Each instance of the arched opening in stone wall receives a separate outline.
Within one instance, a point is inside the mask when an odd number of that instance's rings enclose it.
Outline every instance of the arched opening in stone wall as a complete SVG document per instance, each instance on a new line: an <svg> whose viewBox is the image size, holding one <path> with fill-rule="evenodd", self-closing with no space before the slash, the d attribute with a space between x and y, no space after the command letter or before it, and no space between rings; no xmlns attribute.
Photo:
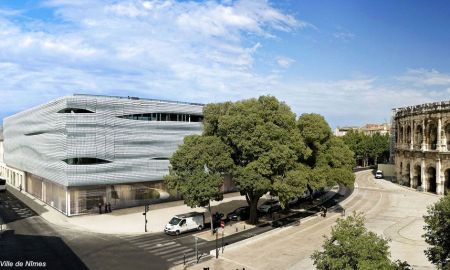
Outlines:
<svg viewBox="0 0 450 270"><path fill-rule="evenodd" d="M433 167L429 167L427 170L427 186L428 186L426 191L434 193L436 193L436 169Z"/></svg>
<svg viewBox="0 0 450 270"><path fill-rule="evenodd" d="M434 150L438 149L437 148L437 126L433 123L429 125L428 139L428 143L429 149Z"/></svg>
<svg viewBox="0 0 450 270"><path fill-rule="evenodd" d="M421 176L421 167L420 165L416 165L414 168L414 179L413 188L416 188L422 185Z"/></svg>
<svg viewBox="0 0 450 270"><path fill-rule="evenodd" d="M423 129L421 125L418 125L416 128L416 132L414 140L416 149L420 149L423 141Z"/></svg>
<svg viewBox="0 0 450 270"><path fill-rule="evenodd" d="M406 141L409 145L411 142L411 126L407 126L406 131Z"/></svg>
<svg viewBox="0 0 450 270"><path fill-rule="evenodd" d="M445 131L446 143L447 151L449 151L450 149L450 123L446 125L444 131Z"/></svg>
<svg viewBox="0 0 450 270"><path fill-rule="evenodd" d="M399 138L400 138L399 142L402 143L404 142L403 138L404 134L403 130L403 126L401 127L400 128L400 132L399 136L400 134Z"/></svg>
<svg viewBox="0 0 450 270"><path fill-rule="evenodd" d="M446 169L445 172L444 177L445 175L444 184L444 194L446 195L450 193L450 168L448 169Z"/></svg>
<svg viewBox="0 0 450 270"><path fill-rule="evenodd" d="M395 138L397 145L400 141L400 128L398 125L395 133L396 138Z"/></svg>
<svg viewBox="0 0 450 270"><path fill-rule="evenodd" d="M405 180L405 185L408 186L412 185L411 184L410 173L410 164L407 164L406 167L406 169L404 177L406 181Z"/></svg>

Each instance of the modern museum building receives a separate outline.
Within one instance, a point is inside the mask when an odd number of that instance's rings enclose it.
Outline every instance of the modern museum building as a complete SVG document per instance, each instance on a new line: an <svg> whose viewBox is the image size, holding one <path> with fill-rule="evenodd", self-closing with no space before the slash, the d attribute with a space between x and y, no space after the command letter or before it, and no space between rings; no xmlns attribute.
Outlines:
<svg viewBox="0 0 450 270"><path fill-rule="evenodd" d="M163 181L164 175L168 174L169 159L186 135L201 134L203 127L202 104L146 99L131 97L121 97L86 95L74 95L60 98L5 118L3 122L3 134L0 138L0 172L2 177L7 179L8 184L30 194L69 216L89 213L96 210L99 204L110 203L112 208L120 208L177 199L181 197L166 190Z"/></svg>

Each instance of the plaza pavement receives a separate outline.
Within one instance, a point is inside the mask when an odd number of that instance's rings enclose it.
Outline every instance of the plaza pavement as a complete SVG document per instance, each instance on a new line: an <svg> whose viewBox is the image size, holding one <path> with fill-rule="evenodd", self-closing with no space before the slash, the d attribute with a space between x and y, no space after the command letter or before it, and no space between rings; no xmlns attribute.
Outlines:
<svg viewBox="0 0 450 270"><path fill-rule="evenodd" d="M91 214L68 217L46 204L25 192L21 192L14 187L8 186L7 189L29 207L50 223L67 228L90 232L108 234L144 234L144 215L143 217L144 206L114 210L110 213L104 214ZM185 205L183 201L175 201L165 203L155 204L150 206L150 210L147 214L147 233L158 233L163 232L164 227L174 215L186 213L194 211L201 212L206 212L206 207L191 208ZM247 204L245 197L240 195L239 192L225 194L223 200L219 202L215 201L211 202L211 209L213 213L217 211L226 214L241 206L246 206ZM239 231L253 227L245 225L244 222L237 223L231 228L227 228L226 234L230 235L237 227ZM322 198L329 198L339 191L338 186L332 188L329 192L322 196ZM205 213L205 221L210 223L209 213ZM263 203L269 197L263 197L259 202L259 204ZM205 234L205 236L200 235L201 238L207 239L211 238Z"/></svg>
<svg viewBox="0 0 450 270"><path fill-rule="evenodd" d="M56 225L84 231L109 234L144 234L144 206L114 210L110 213L104 214L89 214L85 215L68 217L25 192L21 192L14 187L8 186L7 189L43 218L49 222ZM206 208L191 208L185 205L183 201L174 201L165 203L155 204L150 206L150 210L147 214L147 233L162 232L165 226L174 215L186 213L194 211L201 212L205 212ZM245 198L237 192L233 193L225 194L222 202L211 202L211 208L213 212L218 211L226 214L241 206L247 205ZM205 219L209 223L209 214L205 214Z"/></svg>
<svg viewBox="0 0 450 270"><path fill-rule="evenodd" d="M345 207L347 216L353 211L362 212L366 215L366 225L368 229L391 240L389 243L392 259L406 260L415 270L426 269L435 269L428 261L423 253L427 246L422 237L424 224L422 216L426 213L426 207L437 201L440 197L436 195L417 191L397 185L385 180L375 180L370 170L356 173L356 188L352 195L339 206ZM208 266L211 270L230 269L262 270L267 269L315 269L310 257L314 250L320 249L324 239L323 235L330 235L331 229L337 219L342 216L340 212L329 211L326 219L318 216L308 218L299 225L277 229L227 247L218 259L212 258L197 264L175 266L173 269L203 269Z"/></svg>
<svg viewBox="0 0 450 270"><path fill-rule="evenodd" d="M103 214L92 214L68 217L59 212L41 201L24 192L20 192L15 188L8 186L8 190L47 221L56 225L73 229L98 233L113 234L144 234L144 217L142 214L144 210L144 206L115 210L111 213ZM174 201L170 202L157 204L150 206L150 210L147 214L147 233L151 233L162 232L168 221L175 215L194 211L201 212L205 212L206 208L191 208L185 205L183 201ZM224 195L224 199L220 202L211 202L213 213L217 211L226 214L241 206L247 206L246 198L237 192ZM232 234L237 228L239 232L245 229L249 229L253 227L242 222L232 224L234 225L230 227L226 226L226 235ZM321 197L324 199L331 197L338 191L337 185L326 194ZM199 237L210 240L210 234L200 234ZM209 213L205 213L205 218L206 222L210 222ZM262 198L259 203L264 203L265 198Z"/></svg>

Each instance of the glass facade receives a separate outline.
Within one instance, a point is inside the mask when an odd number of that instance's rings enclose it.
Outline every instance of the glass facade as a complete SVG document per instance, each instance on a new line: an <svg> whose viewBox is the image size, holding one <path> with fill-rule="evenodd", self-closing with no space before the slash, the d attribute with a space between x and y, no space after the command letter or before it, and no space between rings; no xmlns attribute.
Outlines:
<svg viewBox="0 0 450 270"><path fill-rule="evenodd" d="M51 182L41 177L34 175L30 173L26 173L26 180L25 191L29 193L61 212L67 215L66 202L66 188L53 182Z"/></svg>
<svg viewBox="0 0 450 270"><path fill-rule="evenodd" d="M172 113L147 113L143 114L135 114L120 116L117 117L127 119L133 120L154 121L166 121L187 122L202 122L203 120L203 116L199 115L182 114Z"/></svg>
<svg viewBox="0 0 450 270"><path fill-rule="evenodd" d="M140 205L157 203L182 199L179 195L175 193L168 192L162 180L153 182L146 182L130 184L121 184L117 185L72 187L69 188L70 206L70 215L76 215L88 213L94 213L98 212L98 208L99 202L102 206L106 203L110 203L112 209L131 207Z"/></svg>

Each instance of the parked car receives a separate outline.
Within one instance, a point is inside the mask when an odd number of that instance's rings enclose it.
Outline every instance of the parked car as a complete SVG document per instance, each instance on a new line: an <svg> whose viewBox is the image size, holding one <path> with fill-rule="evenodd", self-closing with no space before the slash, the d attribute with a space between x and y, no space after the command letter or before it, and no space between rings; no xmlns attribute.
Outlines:
<svg viewBox="0 0 450 270"><path fill-rule="evenodd" d="M235 221L246 220L249 218L250 212L250 208L247 206L243 206L245 207L240 207L236 209L232 212L228 213L226 217L226 220L231 221Z"/></svg>
<svg viewBox="0 0 450 270"><path fill-rule="evenodd" d="M0 192L5 192L6 190L6 180L1 178L0 179Z"/></svg>
<svg viewBox="0 0 450 270"><path fill-rule="evenodd" d="M381 170L377 170L375 176L376 179L380 179L383 178L383 172Z"/></svg>
<svg viewBox="0 0 450 270"><path fill-rule="evenodd" d="M292 198L292 199L288 201L287 205L290 207L291 207L296 205L300 202L299 197L296 197Z"/></svg>
<svg viewBox="0 0 450 270"><path fill-rule="evenodd" d="M197 212L192 212L188 213L174 216L165 227L164 232L167 234L173 234L178 235L184 232L195 230L202 230L204 226L204 214Z"/></svg>
<svg viewBox="0 0 450 270"><path fill-rule="evenodd" d="M259 212L263 213L264 214L269 214L273 212L279 211L281 208L280 202L277 200L268 200L262 204L257 208Z"/></svg>

